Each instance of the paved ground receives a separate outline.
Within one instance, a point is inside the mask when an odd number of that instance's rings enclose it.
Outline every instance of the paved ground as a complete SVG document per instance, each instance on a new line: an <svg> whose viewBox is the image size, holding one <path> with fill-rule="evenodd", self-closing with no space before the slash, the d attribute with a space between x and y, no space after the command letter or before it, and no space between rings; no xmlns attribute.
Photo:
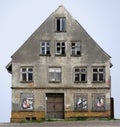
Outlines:
<svg viewBox="0 0 120 127"><path fill-rule="evenodd" d="M12 124L8 123L0 123L0 127L120 127L120 120L110 121L96 121L98 120L92 121L93 120L89 121L73 121L67 122L61 121L55 122L51 122L35 123L10 123Z"/></svg>

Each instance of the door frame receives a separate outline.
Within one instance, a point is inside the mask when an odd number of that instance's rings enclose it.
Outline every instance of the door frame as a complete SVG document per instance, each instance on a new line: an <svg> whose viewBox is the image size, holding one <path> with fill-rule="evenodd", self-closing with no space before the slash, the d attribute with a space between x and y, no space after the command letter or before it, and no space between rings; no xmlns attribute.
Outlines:
<svg viewBox="0 0 120 127"><path fill-rule="evenodd" d="M48 98L47 97L51 95L52 96L62 96L63 98L63 120L65 117L65 109L64 105L65 101L65 94L63 93L53 93L47 92L49 93L45 93L45 119L49 119L47 117L47 100ZM57 119L56 117L55 119ZM58 119L59 119L59 118L58 117Z"/></svg>

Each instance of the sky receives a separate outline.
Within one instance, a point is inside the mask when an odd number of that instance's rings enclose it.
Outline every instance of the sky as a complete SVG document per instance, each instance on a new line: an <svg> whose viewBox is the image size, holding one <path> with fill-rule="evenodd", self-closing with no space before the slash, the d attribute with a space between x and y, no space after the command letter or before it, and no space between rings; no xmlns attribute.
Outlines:
<svg viewBox="0 0 120 127"><path fill-rule="evenodd" d="M0 122L9 122L11 115L11 76L4 67L11 61L11 57L14 53L30 36L46 19L49 15L57 9L59 5L63 5L68 11L83 27L88 33L102 48L106 52L111 56L111 61L113 65L111 69L111 79L112 83L111 90L111 96L114 97L115 118L120 119L120 85L119 81L120 75L120 23L120 0L0 0L0 45L1 43L0 50L0 56L1 60L0 65L0 78L1 82L0 93Z"/></svg>

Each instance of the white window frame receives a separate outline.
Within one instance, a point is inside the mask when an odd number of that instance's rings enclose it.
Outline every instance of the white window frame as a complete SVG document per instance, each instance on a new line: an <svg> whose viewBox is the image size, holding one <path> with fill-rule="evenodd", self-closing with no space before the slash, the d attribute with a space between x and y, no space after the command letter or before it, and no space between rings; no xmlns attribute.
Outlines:
<svg viewBox="0 0 120 127"><path fill-rule="evenodd" d="M81 42L77 41L78 42L72 42L71 45L71 55L76 56L80 55L79 56L81 55ZM74 44L74 45L73 46L73 44Z"/></svg>
<svg viewBox="0 0 120 127"><path fill-rule="evenodd" d="M105 67L93 67L93 82L105 82ZM96 80L94 80L94 75L96 75ZM102 75L102 78L103 80L100 79L100 75ZM95 68L96 70L97 71L94 70ZM102 72L102 70L103 70L103 71Z"/></svg>
<svg viewBox="0 0 120 127"><path fill-rule="evenodd" d="M87 81L87 68L85 67L75 67L75 75L74 81L77 82L81 82L86 83ZM85 80L83 82L82 76L85 75ZM79 78L79 80L76 80L76 74ZM76 70L77 68L78 70L77 72Z"/></svg>
<svg viewBox="0 0 120 127"><path fill-rule="evenodd" d="M46 41L47 42L41 42L41 46L40 44L41 48L39 49L41 49L41 53L39 54L44 55L50 55L50 43ZM44 47L44 52L43 50Z"/></svg>
<svg viewBox="0 0 120 127"><path fill-rule="evenodd" d="M22 82L33 82L33 67L21 67L20 71L21 70L21 80ZM32 78L30 79L30 77L29 77L31 74ZM24 77L25 76L25 77ZM24 79L25 78L25 79Z"/></svg>
<svg viewBox="0 0 120 127"><path fill-rule="evenodd" d="M64 17L57 17L56 20L56 31L59 32L65 32L66 30L66 18ZM58 24L59 25L59 29L58 26ZM59 24L58 23L59 20Z"/></svg>
<svg viewBox="0 0 120 127"><path fill-rule="evenodd" d="M61 67L49 67L49 82L61 82Z"/></svg>
<svg viewBox="0 0 120 127"><path fill-rule="evenodd" d="M56 55L63 55L63 57L66 53L66 47L65 42L60 42L56 42L56 47L55 45L56 49ZM57 44L59 43L59 45ZM59 51L58 49L59 47ZM63 44L64 44L64 45L63 46Z"/></svg>

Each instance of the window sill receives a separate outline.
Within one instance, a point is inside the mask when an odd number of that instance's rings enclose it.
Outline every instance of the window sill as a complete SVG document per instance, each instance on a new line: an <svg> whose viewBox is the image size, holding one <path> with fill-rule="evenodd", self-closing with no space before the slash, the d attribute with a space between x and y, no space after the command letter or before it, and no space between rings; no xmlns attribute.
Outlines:
<svg viewBox="0 0 120 127"><path fill-rule="evenodd" d="M54 31L57 33L66 33L68 31L64 30L66 31Z"/></svg>
<svg viewBox="0 0 120 127"><path fill-rule="evenodd" d="M55 54L55 56L61 57L65 57L67 55L65 54Z"/></svg>
<svg viewBox="0 0 120 127"><path fill-rule="evenodd" d="M20 81L20 83L33 83L35 81Z"/></svg>
<svg viewBox="0 0 120 127"><path fill-rule="evenodd" d="M92 81L92 83L105 83L105 81Z"/></svg>
<svg viewBox="0 0 120 127"><path fill-rule="evenodd" d="M74 81L74 83L87 83L87 81Z"/></svg>
<svg viewBox="0 0 120 127"><path fill-rule="evenodd" d="M51 54L40 54L40 56L51 56Z"/></svg>
<svg viewBox="0 0 120 127"><path fill-rule="evenodd" d="M61 83L61 81L49 81L49 83Z"/></svg>
<svg viewBox="0 0 120 127"><path fill-rule="evenodd" d="M80 55L71 55L71 57L81 57L81 53Z"/></svg>

